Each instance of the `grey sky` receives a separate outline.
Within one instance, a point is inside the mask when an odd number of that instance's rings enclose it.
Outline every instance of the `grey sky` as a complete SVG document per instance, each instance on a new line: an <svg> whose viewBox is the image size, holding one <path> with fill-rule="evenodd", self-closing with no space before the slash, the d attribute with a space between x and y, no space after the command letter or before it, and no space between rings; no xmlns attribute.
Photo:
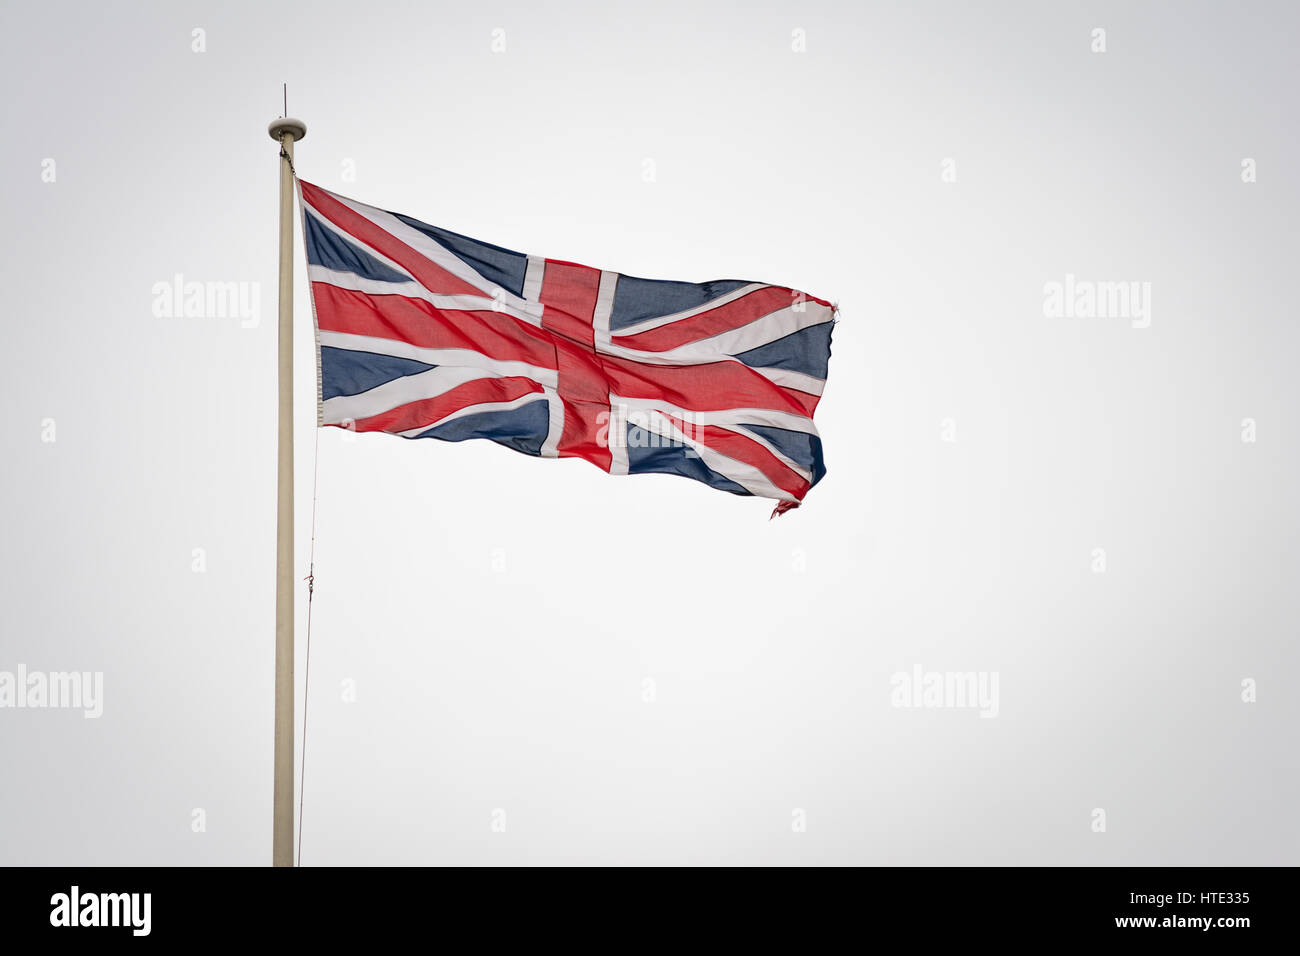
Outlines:
<svg viewBox="0 0 1300 956"><path fill-rule="evenodd" d="M533 460L483 441L453 445L321 431L303 863L923 863L1248 864L1297 862L1297 525L1296 124L1295 9L1287 4L842 3L263 4L6 2L0 12L0 166L6 325L0 671L102 672L102 716L67 708L0 708L0 864L262 864L270 855L275 445L276 155L265 131L288 81L290 111L309 125L296 165L321 186L513 249L666 279L745 278L792 285L842 305L820 422L829 472L799 510L769 523L770 505L671 477L610 478L584 462ZM313 442L311 320L298 247L298 558L307 575ZM896 707L894 675L997 674L996 717L970 707ZM177 277L256 289L259 315L159 316L154 288ZM1046 285L1136 282L1149 317L1052 314ZM299 686L306 645L300 601Z"/></svg>

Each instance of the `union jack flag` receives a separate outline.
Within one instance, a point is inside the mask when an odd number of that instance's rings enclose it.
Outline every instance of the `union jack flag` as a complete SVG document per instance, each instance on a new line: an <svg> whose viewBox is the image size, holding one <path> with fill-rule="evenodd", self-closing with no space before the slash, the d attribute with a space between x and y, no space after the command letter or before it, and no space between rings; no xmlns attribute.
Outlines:
<svg viewBox="0 0 1300 956"><path fill-rule="evenodd" d="M774 515L796 507L825 473L821 442L812 418L825 384L835 308L828 302L785 287L735 280L692 283L644 279L508 250L367 205L300 180L301 207L318 344L318 424L452 442L483 437L534 457L579 457L612 474L667 473L690 477L727 492L777 499Z"/></svg>

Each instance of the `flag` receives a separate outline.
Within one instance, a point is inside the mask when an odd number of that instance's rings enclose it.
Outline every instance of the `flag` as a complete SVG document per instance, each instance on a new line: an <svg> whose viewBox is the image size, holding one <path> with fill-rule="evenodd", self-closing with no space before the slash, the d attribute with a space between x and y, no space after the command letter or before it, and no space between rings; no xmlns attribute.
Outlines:
<svg viewBox="0 0 1300 956"><path fill-rule="evenodd" d="M484 437L530 456L581 458L612 474L664 473L685 476L731 493L777 499L774 515L795 507L824 474L822 443L812 419L826 380L835 310L829 302L786 287L736 280L693 283L644 279L509 250L366 205L300 180L301 206L318 348L318 424L452 442Z"/></svg>

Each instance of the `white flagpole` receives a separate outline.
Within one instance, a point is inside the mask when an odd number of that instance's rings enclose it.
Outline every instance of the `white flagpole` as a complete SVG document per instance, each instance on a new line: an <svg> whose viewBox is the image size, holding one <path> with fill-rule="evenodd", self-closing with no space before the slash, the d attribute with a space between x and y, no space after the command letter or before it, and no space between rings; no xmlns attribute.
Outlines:
<svg viewBox="0 0 1300 956"><path fill-rule="evenodd" d="M273 815L273 866L293 866L294 843L294 664L294 484L293 399L293 223L295 182L292 162L294 142L305 137L306 127L300 120L284 117L273 121L267 129L271 137L281 144L278 349L278 397L277 540Z"/></svg>

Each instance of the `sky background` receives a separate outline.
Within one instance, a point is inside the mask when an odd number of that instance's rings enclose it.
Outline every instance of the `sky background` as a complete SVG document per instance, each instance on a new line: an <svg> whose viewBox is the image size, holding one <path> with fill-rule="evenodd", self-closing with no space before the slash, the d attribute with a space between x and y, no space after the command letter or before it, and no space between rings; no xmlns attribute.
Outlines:
<svg viewBox="0 0 1300 956"><path fill-rule="evenodd" d="M596 3L4 3L0 7L0 203L4 286L0 670L103 672L103 716L66 709L0 709L0 864L261 864L271 859L278 159L265 127L282 108L308 123L297 172L323 187L512 249L658 279L755 279L800 288L842 306L819 424L829 472L800 509L769 523L771 505L668 476L609 477L583 461L537 461L500 447L320 432L302 860L303 864L1294 864L1300 861L1297 620L1300 549L1297 353L1297 9L1285 3ZM311 313L297 241L297 579L309 573L315 409ZM998 712L895 706L891 675L916 669L998 675ZM1149 283L1149 319L1047 315L1045 285L1081 281ZM154 286L177 276L257 291L256 315L160 315ZM298 597L299 742L302 746L306 585Z"/></svg>

